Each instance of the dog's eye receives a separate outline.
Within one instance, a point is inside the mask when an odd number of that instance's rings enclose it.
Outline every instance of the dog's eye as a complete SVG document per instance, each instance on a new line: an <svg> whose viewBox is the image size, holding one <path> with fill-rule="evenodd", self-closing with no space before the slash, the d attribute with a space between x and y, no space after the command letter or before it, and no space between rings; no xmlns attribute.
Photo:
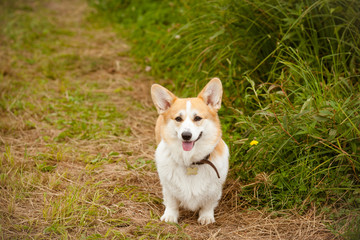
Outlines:
<svg viewBox="0 0 360 240"><path fill-rule="evenodd" d="M182 120L182 118L178 116L179 117L177 117L174 119L178 122L181 122Z"/></svg>
<svg viewBox="0 0 360 240"><path fill-rule="evenodd" d="M198 121L202 120L202 118L198 116L195 116L194 121Z"/></svg>

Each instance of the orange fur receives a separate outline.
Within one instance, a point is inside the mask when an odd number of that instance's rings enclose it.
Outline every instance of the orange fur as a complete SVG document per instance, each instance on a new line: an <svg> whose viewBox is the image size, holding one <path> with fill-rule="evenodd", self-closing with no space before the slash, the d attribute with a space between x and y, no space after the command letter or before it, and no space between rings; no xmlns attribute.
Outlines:
<svg viewBox="0 0 360 240"><path fill-rule="evenodd" d="M163 113L159 115L156 123L155 132L156 143L159 144L162 138L167 142L166 135L161 132L165 129L163 126L166 125L169 120L174 119L181 110L186 108L186 102L189 101L191 102L192 108L194 108L198 111L198 115L204 119L208 119L212 121L216 124L216 128L218 129L217 133L217 137L216 141L218 141L222 134L221 130L220 123L217 113L215 110L206 105L202 98L198 97L196 98L175 98L175 100L169 109ZM201 124L199 122L195 124Z"/></svg>
<svg viewBox="0 0 360 240"><path fill-rule="evenodd" d="M220 140L216 147L215 147L214 151L215 155L219 155L219 156L223 154L224 153L225 145L224 141Z"/></svg>
<svg viewBox="0 0 360 240"><path fill-rule="evenodd" d="M225 181L228 172L229 162L228 164L229 152L227 145L221 138L222 136L220 122L217 113L221 106L222 90L222 86L221 81L217 78L213 78L204 88L196 98L178 98L167 89L155 83L151 89L151 94L159 115L155 126L156 141L158 145L155 154L156 165L163 190L165 210L160 220L167 222L178 222L180 206L195 211L199 211L198 223L203 224L209 224L215 222L214 214L214 210L220 199L222 191L222 186ZM210 153L211 166L205 165L199 166L195 163L201 162ZM194 169L197 171L189 173L189 169Z"/></svg>

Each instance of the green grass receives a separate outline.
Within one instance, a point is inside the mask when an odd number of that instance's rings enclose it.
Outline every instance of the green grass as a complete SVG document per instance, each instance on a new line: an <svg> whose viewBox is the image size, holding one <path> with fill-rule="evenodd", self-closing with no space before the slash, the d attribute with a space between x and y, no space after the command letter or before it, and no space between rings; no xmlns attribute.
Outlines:
<svg viewBox="0 0 360 240"><path fill-rule="evenodd" d="M89 25L83 26L82 38L76 37L78 29L72 29L61 24L53 17L54 13L44 8L42 1L6 1L0 3L0 52L3 57L0 63L0 238L69 239L127 239L145 237L171 238L186 235L180 226L174 231L169 231L169 227L154 222L160 213L152 211L152 219L145 223L136 221L138 216L127 213L129 206L135 203L140 210L148 205L161 206L161 199L141 186L142 182L132 182L133 171L155 171L154 162L132 153L140 147L129 145L134 139L131 126L126 122L129 113L145 111L143 105L128 95L134 88L117 80L101 75L101 70L109 68L112 64L109 59L97 53L92 54L82 41L89 43L96 49L96 30L88 30ZM130 226L137 230L133 232L123 230ZM98 48L110 47L103 44ZM121 176L122 171L128 172Z"/></svg>
<svg viewBox="0 0 360 240"><path fill-rule="evenodd" d="M337 236L347 230L346 237L355 239L358 232L359 182L357 178L359 169L359 133L358 34L357 5L350 1L324 1L304 3L267 1L263 2L219 1L126 2L110 1L98 1L97 7L113 21L123 25L113 25L133 42L132 52L144 66L151 66L150 74L167 80L162 82L181 96L192 96L202 88L208 79L216 75L223 80L225 90L223 107L220 113L224 129L224 136L231 148L231 178L240 177L242 188L230 193L220 204L236 216L240 213L233 211L237 206L267 210L288 208L303 212L312 207L328 214L330 220L342 220L336 225L329 226ZM187 212L181 225L160 223L159 219L162 209L160 188L152 156L154 148L151 130L156 111L136 97L139 81L149 81L126 60L126 49L117 48L123 43L100 24L100 18L86 19L67 17L66 9L83 9L81 1L7 1L0 2L0 143L0 237L5 238L66 239L70 238L83 239L186 239L195 236L229 236L229 231L219 226L223 224L230 227L231 231L242 231L223 217L223 209L219 210L219 222L205 230L196 224L196 217ZM256 229L260 222L254 220L253 213L241 213L241 221L252 222L243 229ZM312 228L314 224L313 220L292 224ZM328 234L317 219L317 232ZM274 228L283 231L283 223L280 218ZM258 140L259 145L249 146L252 139ZM270 237L274 230L264 229Z"/></svg>
<svg viewBox="0 0 360 240"><path fill-rule="evenodd" d="M151 66L151 74L166 80L162 83L181 96L194 96L209 79L216 76L222 79L225 91L223 108L220 112L225 138L231 149L231 172L234 177L239 176L244 185L239 195L252 207L273 210L294 208L302 212L315 205L318 209L345 209L349 212L359 212L360 204L360 143L360 95L359 72L360 58L359 3L353 0L255 1L215 0L211 1L138 1L134 2L106 0L95 1L89 0L90 4L98 9L99 14L113 23L132 43L132 53L144 66ZM248 145L254 138L260 143L255 146Z"/></svg>

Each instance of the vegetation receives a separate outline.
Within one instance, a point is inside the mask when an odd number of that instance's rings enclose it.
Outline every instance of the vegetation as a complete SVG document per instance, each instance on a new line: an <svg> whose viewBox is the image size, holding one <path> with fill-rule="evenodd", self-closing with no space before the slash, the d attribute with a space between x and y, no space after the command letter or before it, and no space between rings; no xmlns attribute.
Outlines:
<svg viewBox="0 0 360 240"><path fill-rule="evenodd" d="M118 239L187 236L180 227L169 227L155 220L161 212L153 211L148 206L161 206L161 199L152 188L157 186L154 170L155 164L143 156L152 154L152 136L141 136L145 149L138 145L139 140L133 136L138 130L130 119L133 113L154 116L150 110L146 110L140 99L128 96L132 90L127 76L114 73L131 71L132 77L136 74L130 62L122 61L122 66L113 69L113 59L126 49L111 31L107 31L94 25L84 23L86 13L79 11L74 16L73 9L87 10L86 3L79 1L63 1L57 2L25 1L0 1L0 84L0 239ZM136 123L149 128L149 124L139 119ZM136 180L136 175L142 175L146 180ZM136 215L131 209L136 209Z"/></svg>
<svg viewBox="0 0 360 240"><path fill-rule="evenodd" d="M132 52L155 77L165 79L168 87L182 96L193 96L212 77L221 77L225 88L224 107L220 113L224 128L224 135L231 147L232 174L238 177L244 184L240 196L252 206L269 209L289 209L306 210L311 206L320 207L324 211L331 209L360 209L360 86L359 81L360 47L360 6L356 0L316 0L294 1L273 0L237 1L233 0L193 1L186 0L162 1L90 0L91 5L119 28L132 43ZM249 146L253 139L258 141L257 145Z"/></svg>
<svg viewBox="0 0 360 240"><path fill-rule="evenodd" d="M359 133L358 34L356 14L358 6L352 1L303 3L281 2L247 3L238 1L160 2L91 1L123 34L119 37L98 15L89 17L91 11L85 0L44 1L40 0L5 0L0 2L0 239L207 239L211 238L268 239L329 239L343 236L358 240L357 226L359 186L358 176L359 166ZM169 88L184 96L194 95L213 76L221 76L226 91L221 115L224 126L224 135L232 150L232 174L224 187L224 196L215 212L217 223L204 227L197 224L196 214L184 210L179 224L166 224L158 220L163 211L161 190L153 159L155 146L153 132L156 115L149 93L151 79L139 70L129 57L128 47L121 39L126 35L133 44L132 52L154 76L164 78ZM323 212L328 212L341 220L335 226L332 219Z"/></svg>

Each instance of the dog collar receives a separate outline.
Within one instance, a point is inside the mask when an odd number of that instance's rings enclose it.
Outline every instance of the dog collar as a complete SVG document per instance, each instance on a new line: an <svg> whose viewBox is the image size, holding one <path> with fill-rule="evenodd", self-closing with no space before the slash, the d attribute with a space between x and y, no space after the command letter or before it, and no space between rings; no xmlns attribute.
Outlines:
<svg viewBox="0 0 360 240"><path fill-rule="evenodd" d="M208 154L205 158L197 162L192 163L192 165L200 165L207 164L211 166L215 171L217 175L218 178L220 178L220 176L216 167L211 161L209 161L210 154Z"/></svg>

